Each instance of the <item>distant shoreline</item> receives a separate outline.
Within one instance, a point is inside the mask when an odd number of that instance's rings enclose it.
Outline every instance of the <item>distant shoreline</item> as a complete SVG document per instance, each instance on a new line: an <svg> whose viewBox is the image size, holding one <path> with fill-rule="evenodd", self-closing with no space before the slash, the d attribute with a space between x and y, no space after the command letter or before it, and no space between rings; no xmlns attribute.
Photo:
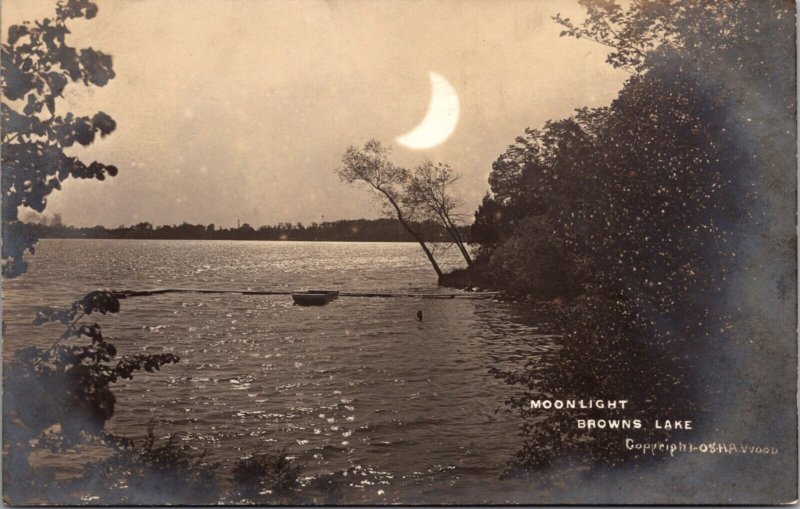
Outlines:
<svg viewBox="0 0 800 509"><path fill-rule="evenodd" d="M408 240L404 239L400 240L373 240L351 239L341 239L337 240L331 239L245 239L233 238L229 239L211 238L165 238L143 237L100 237L78 236L41 236L38 240L128 240L132 241L147 240L191 241L230 241L253 242L315 242L338 243L416 243L414 239ZM429 242L441 242L438 240L429 240Z"/></svg>
<svg viewBox="0 0 800 509"><path fill-rule="evenodd" d="M188 224L155 226L147 222L113 228L98 225L93 227L78 227L63 225L59 220L27 224L34 235L41 239L111 239L134 240L229 240L252 241L355 242L418 242L397 220L388 218L374 219L341 220L305 225L298 223L284 223L262 226L255 228L244 222L235 228L217 228L215 224L203 225ZM423 223L416 225L424 240L430 242L450 241L451 235L439 224ZM470 226L461 226L462 237L469 240Z"/></svg>

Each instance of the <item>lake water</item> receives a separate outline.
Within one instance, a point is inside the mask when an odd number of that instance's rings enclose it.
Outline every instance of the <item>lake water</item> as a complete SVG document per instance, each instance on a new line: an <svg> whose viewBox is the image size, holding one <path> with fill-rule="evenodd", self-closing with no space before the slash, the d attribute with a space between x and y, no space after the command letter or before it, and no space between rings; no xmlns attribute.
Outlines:
<svg viewBox="0 0 800 509"><path fill-rule="evenodd" d="M514 305L490 300L394 298L341 298L324 307L294 307L290 296L203 295L187 293L125 299L119 315L98 317L106 336L112 337L121 354L172 352L180 356L180 362L153 374L143 373L117 387L117 408L109 430L133 438L142 437L149 419L156 419L156 434L178 433L197 450L207 449L212 459L231 463L264 441L287 450L304 468L304 476L311 477L355 467L360 474L350 485L345 501L371 503L502 500L501 474L519 446L518 417L502 411L512 389L489 374L489 368L523 366L530 352L553 348L555 340L520 319ZM438 292L435 275L417 244L409 243L238 242L214 241L42 240L26 275L4 283L5 357L22 345L49 345L61 330L57 327L32 327L36 306L65 305L93 289L140 290L166 287L269 290L320 288L372 292ZM441 255L445 268L460 265L456 250ZM416 321L417 311L423 311L424 321Z"/></svg>

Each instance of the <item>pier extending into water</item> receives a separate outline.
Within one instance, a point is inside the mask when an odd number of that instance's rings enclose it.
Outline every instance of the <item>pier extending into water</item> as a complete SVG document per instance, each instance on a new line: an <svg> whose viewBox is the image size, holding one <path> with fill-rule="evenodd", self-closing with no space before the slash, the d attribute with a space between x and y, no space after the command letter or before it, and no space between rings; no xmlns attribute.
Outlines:
<svg viewBox="0 0 800 509"><path fill-rule="evenodd" d="M249 295L291 295L299 292L284 290L231 290L184 288L163 288L150 290L126 290L112 292L119 299L144 296L151 296L172 293L230 294ZM478 292L446 293L421 293L417 292L403 293L399 292L391 293L369 292L342 292L337 295L341 297L366 298L411 298L434 299L486 299L496 297L501 293L492 291Z"/></svg>

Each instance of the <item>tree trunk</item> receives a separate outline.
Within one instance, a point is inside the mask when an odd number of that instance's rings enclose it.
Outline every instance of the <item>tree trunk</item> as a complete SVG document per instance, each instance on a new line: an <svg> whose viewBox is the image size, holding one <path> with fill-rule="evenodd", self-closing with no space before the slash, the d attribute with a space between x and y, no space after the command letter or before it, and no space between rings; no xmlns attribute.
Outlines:
<svg viewBox="0 0 800 509"><path fill-rule="evenodd" d="M389 193L379 189L387 198L396 211L397 217L402 225L417 241L426 255L438 277L441 278L443 274L431 251L427 246L422 238L405 220L403 216L402 211L399 206Z"/></svg>
<svg viewBox="0 0 800 509"><path fill-rule="evenodd" d="M452 221L447 213L443 211L440 214L445 226L467 262L468 266L472 265L473 261L465 245L456 225Z"/></svg>

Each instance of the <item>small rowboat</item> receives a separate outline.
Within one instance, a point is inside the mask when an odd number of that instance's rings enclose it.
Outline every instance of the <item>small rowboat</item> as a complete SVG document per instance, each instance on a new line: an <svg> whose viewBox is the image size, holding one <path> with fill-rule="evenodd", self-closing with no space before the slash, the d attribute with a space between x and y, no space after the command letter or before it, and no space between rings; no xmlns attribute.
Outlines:
<svg viewBox="0 0 800 509"><path fill-rule="evenodd" d="M338 298L339 294L339 291L319 290L308 290L306 291L292 293L293 300L296 305L307 306L319 306L324 305Z"/></svg>

